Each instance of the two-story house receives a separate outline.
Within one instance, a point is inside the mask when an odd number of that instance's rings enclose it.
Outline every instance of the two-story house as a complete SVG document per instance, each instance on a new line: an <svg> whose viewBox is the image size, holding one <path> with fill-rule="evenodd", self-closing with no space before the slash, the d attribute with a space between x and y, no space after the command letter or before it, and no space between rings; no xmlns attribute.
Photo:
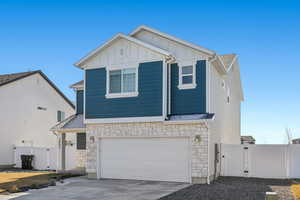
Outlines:
<svg viewBox="0 0 300 200"><path fill-rule="evenodd" d="M122 34L117 34L104 44L100 46L74 64L84 71L84 80L71 86L77 91L77 114L57 125L52 130L57 132L59 136L65 138L77 132L77 144L84 144L77 151L77 159L79 164L84 167L90 178L132 179L201 183L209 182L219 174L219 143L240 144L240 105L243 98L238 59L236 54L218 55L213 51L145 26L140 26L128 35ZM62 141L60 159L63 164L66 155Z"/></svg>

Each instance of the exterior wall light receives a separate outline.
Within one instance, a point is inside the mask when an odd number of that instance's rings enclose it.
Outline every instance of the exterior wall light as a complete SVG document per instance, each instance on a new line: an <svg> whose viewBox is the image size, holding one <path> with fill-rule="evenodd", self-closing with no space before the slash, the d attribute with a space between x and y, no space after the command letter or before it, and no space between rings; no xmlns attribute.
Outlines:
<svg viewBox="0 0 300 200"><path fill-rule="evenodd" d="M200 135L196 135L194 140L195 142L199 142L200 144L201 140L201 136Z"/></svg>
<svg viewBox="0 0 300 200"><path fill-rule="evenodd" d="M90 142L93 143L95 142L95 137L94 136L90 136Z"/></svg>

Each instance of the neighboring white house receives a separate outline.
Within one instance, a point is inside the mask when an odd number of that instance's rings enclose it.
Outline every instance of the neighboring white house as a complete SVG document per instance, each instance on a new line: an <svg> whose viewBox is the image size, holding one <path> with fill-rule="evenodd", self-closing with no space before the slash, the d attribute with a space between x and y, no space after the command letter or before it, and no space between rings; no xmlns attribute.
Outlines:
<svg viewBox="0 0 300 200"><path fill-rule="evenodd" d="M49 148L57 146L57 137L49 130L57 121L74 114L74 106L62 92L47 78L45 74L40 71L32 71L28 72L0 75L0 133L1 137L0 144L0 167L12 166L14 163L14 147L42 147Z"/></svg>
<svg viewBox="0 0 300 200"><path fill-rule="evenodd" d="M255 144L256 141L253 136L241 136L241 144Z"/></svg>
<svg viewBox="0 0 300 200"><path fill-rule="evenodd" d="M90 178L107 178L170 181L201 183L208 182L220 174L220 144L240 144L240 107L243 97L238 58L236 54L219 55L215 52L145 26L140 26L129 35L118 34L77 62L76 66L84 70L84 81L76 83L71 87L77 91L77 114L51 128L63 140L70 135L76 140L75 133L81 133L82 137L77 134L77 144L86 144L78 147L77 163L82 165L82 159L85 163L86 171ZM60 155L61 169L65 169L65 159L68 155L65 150L67 142L61 142Z"/></svg>

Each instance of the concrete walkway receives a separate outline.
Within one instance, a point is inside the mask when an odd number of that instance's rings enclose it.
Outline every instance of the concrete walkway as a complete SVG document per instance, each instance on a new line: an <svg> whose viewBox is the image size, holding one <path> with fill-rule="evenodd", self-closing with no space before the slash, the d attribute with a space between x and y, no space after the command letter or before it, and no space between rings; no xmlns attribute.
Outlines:
<svg viewBox="0 0 300 200"><path fill-rule="evenodd" d="M31 190L24 193L19 193L8 195L0 196L0 200L6 200L10 199L19 200L81 200L83 199L88 200L154 200L174 192L180 189L187 187L189 184L180 183L162 182L145 181L125 180L89 180L85 178L73 178L71 179L67 179L66 183L55 186L37 190Z"/></svg>

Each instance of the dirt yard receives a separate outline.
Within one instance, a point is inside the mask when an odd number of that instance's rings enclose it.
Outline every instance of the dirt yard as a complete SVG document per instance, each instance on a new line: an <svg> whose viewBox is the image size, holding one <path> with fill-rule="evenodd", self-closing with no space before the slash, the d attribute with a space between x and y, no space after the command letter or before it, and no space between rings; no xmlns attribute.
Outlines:
<svg viewBox="0 0 300 200"><path fill-rule="evenodd" d="M23 191L30 189L35 189L43 187L46 187L50 185L55 185L55 180L72 176L73 175L63 174L58 174L54 172L53 172L28 171L30 172L0 172L0 194L11 193Z"/></svg>

